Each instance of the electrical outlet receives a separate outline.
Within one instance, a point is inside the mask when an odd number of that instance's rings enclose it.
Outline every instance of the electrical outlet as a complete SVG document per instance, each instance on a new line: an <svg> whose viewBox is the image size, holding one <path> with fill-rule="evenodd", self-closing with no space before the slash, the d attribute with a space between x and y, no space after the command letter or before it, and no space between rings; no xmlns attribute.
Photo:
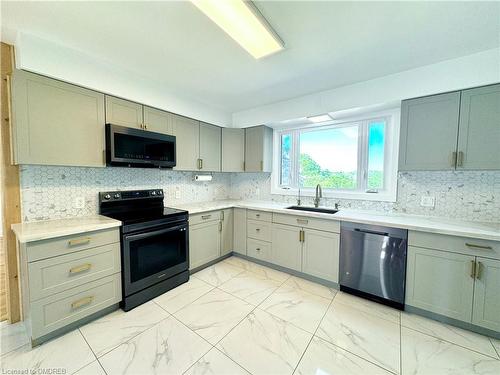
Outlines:
<svg viewBox="0 0 500 375"><path fill-rule="evenodd" d="M181 193L179 188L176 188L175 193L175 197L176 199L180 199L181 197Z"/></svg>
<svg viewBox="0 0 500 375"><path fill-rule="evenodd" d="M435 197L431 196L422 196L421 198L420 205L424 207L435 207Z"/></svg>
<svg viewBox="0 0 500 375"><path fill-rule="evenodd" d="M85 201L84 197L75 197L73 203L75 209L83 209L85 206Z"/></svg>

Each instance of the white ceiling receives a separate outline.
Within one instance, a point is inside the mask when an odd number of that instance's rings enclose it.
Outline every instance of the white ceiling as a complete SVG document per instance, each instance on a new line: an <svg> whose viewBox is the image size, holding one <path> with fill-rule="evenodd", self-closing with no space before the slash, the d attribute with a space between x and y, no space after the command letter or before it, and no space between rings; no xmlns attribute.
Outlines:
<svg viewBox="0 0 500 375"><path fill-rule="evenodd" d="M169 88L229 112L233 112L370 79L496 47L500 44L500 2L370 2L260 1L255 3L286 44L286 51L256 61L236 43L189 2L12 2L2 1L2 26L4 30L25 32L78 50L164 84Z"/></svg>

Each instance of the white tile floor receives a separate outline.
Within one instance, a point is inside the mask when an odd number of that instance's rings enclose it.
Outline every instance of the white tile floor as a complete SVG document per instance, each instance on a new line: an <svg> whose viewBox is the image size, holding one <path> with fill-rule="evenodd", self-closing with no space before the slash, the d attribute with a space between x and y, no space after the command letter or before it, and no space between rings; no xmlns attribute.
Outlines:
<svg viewBox="0 0 500 375"><path fill-rule="evenodd" d="M238 258L232 257L194 275L189 282L127 313L118 310L77 330L32 349L21 325L1 325L1 362L2 374L14 369L23 370L63 368L66 374L240 374L434 374L500 374L500 340L496 340L377 304L277 271Z"/></svg>

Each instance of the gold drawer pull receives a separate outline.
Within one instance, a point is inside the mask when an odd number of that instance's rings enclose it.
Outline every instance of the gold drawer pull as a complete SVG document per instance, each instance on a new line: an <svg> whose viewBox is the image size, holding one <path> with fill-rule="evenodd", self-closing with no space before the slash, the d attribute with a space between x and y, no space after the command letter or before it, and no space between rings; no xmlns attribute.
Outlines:
<svg viewBox="0 0 500 375"><path fill-rule="evenodd" d="M480 249L488 250L492 250L494 249L490 246L479 245L470 243L466 243L464 244L468 247Z"/></svg>
<svg viewBox="0 0 500 375"><path fill-rule="evenodd" d="M211 214L209 215L203 215L200 217L204 220L211 218L212 215Z"/></svg>
<svg viewBox="0 0 500 375"><path fill-rule="evenodd" d="M256 248L256 251L259 252L262 250L260 248Z"/></svg>
<svg viewBox="0 0 500 375"><path fill-rule="evenodd" d="M258 214L254 215L258 218L260 217L260 214Z"/></svg>
<svg viewBox="0 0 500 375"><path fill-rule="evenodd" d="M83 272L89 270L92 266L92 264L88 263L84 264L82 264L82 265L71 268L69 271L70 274L75 274Z"/></svg>
<svg viewBox="0 0 500 375"><path fill-rule="evenodd" d="M77 246L87 244L91 241L91 237L82 237L84 238L80 238L69 240L68 244L70 245L68 246Z"/></svg>
<svg viewBox="0 0 500 375"><path fill-rule="evenodd" d="M73 309L77 309L89 304L93 302L94 296L88 296L73 302L72 304L71 302L71 308Z"/></svg>
<svg viewBox="0 0 500 375"><path fill-rule="evenodd" d="M474 260L471 260L471 266L470 273L470 277L474 279L475 278L476 270L476 264Z"/></svg>
<svg viewBox="0 0 500 375"><path fill-rule="evenodd" d="M260 231L260 228L258 228L254 229L258 232Z"/></svg>
<svg viewBox="0 0 500 375"><path fill-rule="evenodd" d="M297 223L306 224L308 224L308 220L306 219L297 219Z"/></svg>

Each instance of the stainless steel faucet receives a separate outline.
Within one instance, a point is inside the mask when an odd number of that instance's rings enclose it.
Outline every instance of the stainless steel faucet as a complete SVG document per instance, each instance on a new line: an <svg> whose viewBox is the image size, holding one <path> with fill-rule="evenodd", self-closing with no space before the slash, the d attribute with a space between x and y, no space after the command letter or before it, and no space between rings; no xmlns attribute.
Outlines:
<svg viewBox="0 0 500 375"><path fill-rule="evenodd" d="M320 200L322 197L322 189L320 184L319 183L316 187L316 193L314 201L314 206L317 207L319 206Z"/></svg>

